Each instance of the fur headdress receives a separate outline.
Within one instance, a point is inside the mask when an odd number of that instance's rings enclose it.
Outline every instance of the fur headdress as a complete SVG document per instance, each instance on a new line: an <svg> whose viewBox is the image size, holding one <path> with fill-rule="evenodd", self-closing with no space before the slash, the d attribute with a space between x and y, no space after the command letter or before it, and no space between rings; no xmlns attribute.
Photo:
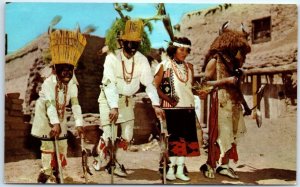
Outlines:
<svg viewBox="0 0 300 187"><path fill-rule="evenodd" d="M211 58L217 53L223 53L229 55L230 55L230 53L234 55L240 50L241 51L246 55L246 54L251 52L251 48L248 42L248 38L249 34L244 29L243 24L242 27L242 31L239 31L228 29L228 22L225 22L222 26L219 32L219 36L215 39L211 45L209 50L205 58L205 60L204 64L206 65Z"/></svg>

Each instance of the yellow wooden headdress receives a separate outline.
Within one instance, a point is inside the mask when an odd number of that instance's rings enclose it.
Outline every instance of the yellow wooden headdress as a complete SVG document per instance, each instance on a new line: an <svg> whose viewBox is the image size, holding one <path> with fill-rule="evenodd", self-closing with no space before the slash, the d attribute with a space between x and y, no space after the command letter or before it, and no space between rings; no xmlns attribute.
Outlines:
<svg viewBox="0 0 300 187"><path fill-rule="evenodd" d="M58 64L70 64L76 67L79 59L84 49L87 42L86 39L83 34L81 34L79 30L74 31L64 30L56 30L50 33L50 50L52 58L52 63L53 65Z"/></svg>
<svg viewBox="0 0 300 187"><path fill-rule="evenodd" d="M138 42L142 40L142 36L144 27L144 24L142 20L127 20L125 26L124 32L121 36L122 41L123 40L130 41L138 41Z"/></svg>

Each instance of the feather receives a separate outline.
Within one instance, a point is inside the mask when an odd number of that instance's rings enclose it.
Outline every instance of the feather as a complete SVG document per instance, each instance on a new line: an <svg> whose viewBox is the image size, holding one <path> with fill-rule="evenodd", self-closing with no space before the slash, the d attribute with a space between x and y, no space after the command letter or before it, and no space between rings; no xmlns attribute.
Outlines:
<svg viewBox="0 0 300 187"><path fill-rule="evenodd" d="M222 30L226 29L229 25L229 21L226 21L222 26Z"/></svg>
<svg viewBox="0 0 300 187"><path fill-rule="evenodd" d="M61 21L62 17L63 16L58 15L54 17L50 23L50 26L53 27L59 23Z"/></svg>
<svg viewBox="0 0 300 187"><path fill-rule="evenodd" d="M223 23L222 27L219 29L219 35L221 35L225 29L229 26L229 21L225 21L227 22Z"/></svg>
<svg viewBox="0 0 300 187"><path fill-rule="evenodd" d="M166 29L169 36L172 42L173 40L174 42L174 35L172 26L170 18L168 13L165 18L163 20L163 24L165 28Z"/></svg>
<svg viewBox="0 0 300 187"><path fill-rule="evenodd" d="M129 3L124 3L123 5L123 9L124 9L129 12L133 10L133 6L128 4Z"/></svg>
<svg viewBox="0 0 300 187"><path fill-rule="evenodd" d="M54 26L58 24L62 18L62 17L58 15L54 17L50 23L49 27L48 28L48 33L49 35L52 31L54 27Z"/></svg>
<svg viewBox="0 0 300 187"><path fill-rule="evenodd" d="M89 34L96 31L97 29L98 28L93 25L89 25L86 27L85 28L83 33L85 34Z"/></svg>
<svg viewBox="0 0 300 187"><path fill-rule="evenodd" d="M81 32L80 26L77 22L75 31L79 33Z"/></svg>
<svg viewBox="0 0 300 187"><path fill-rule="evenodd" d="M244 24L242 22L241 25L241 29L243 33L248 33L245 28Z"/></svg>

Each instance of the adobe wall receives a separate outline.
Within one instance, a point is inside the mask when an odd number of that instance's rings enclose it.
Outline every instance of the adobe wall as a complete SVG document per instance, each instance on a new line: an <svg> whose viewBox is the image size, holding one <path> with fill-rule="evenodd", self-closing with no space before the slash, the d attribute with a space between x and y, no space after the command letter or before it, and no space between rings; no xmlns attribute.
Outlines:
<svg viewBox="0 0 300 187"><path fill-rule="evenodd" d="M39 147L39 141L30 136L31 126L29 123L24 123L24 115L22 109L22 104L24 100L20 98L20 93L11 93L5 95L5 153L5 162L16 161L26 159L36 159L39 155L38 151Z"/></svg>

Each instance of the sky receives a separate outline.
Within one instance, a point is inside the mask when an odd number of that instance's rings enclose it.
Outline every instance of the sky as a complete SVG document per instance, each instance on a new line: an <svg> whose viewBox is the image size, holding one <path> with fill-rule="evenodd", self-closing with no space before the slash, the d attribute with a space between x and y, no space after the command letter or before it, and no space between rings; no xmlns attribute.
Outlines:
<svg viewBox="0 0 300 187"><path fill-rule="evenodd" d="M119 15L113 8L113 3L97 3L93 2L83 3L78 2L72 3L64 2L66 3L41 2L37 3L31 2L14 2L5 5L5 33L8 34L8 54L9 54L23 47L45 32L46 32L52 19L57 15L62 16L62 20L56 25L56 28L74 29L78 23L82 31L87 26L91 24L97 27L97 30L91 34L104 37L107 30ZM183 15L187 12L203 9L216 6L218 4L208 4L192 3L187 4L179 3L166 3L165 5L167 13L169 13L171 19L172 25L179 23ZM153 48L165 47L167 43L163 40L169 40L169 37L161 21L152 21L153 27L153 32L149 35ZM130 12L124 12L125 15L128 15L133 18L146 18L154 16L156 13L155 3L130 3L135 8Z"/></svg>

